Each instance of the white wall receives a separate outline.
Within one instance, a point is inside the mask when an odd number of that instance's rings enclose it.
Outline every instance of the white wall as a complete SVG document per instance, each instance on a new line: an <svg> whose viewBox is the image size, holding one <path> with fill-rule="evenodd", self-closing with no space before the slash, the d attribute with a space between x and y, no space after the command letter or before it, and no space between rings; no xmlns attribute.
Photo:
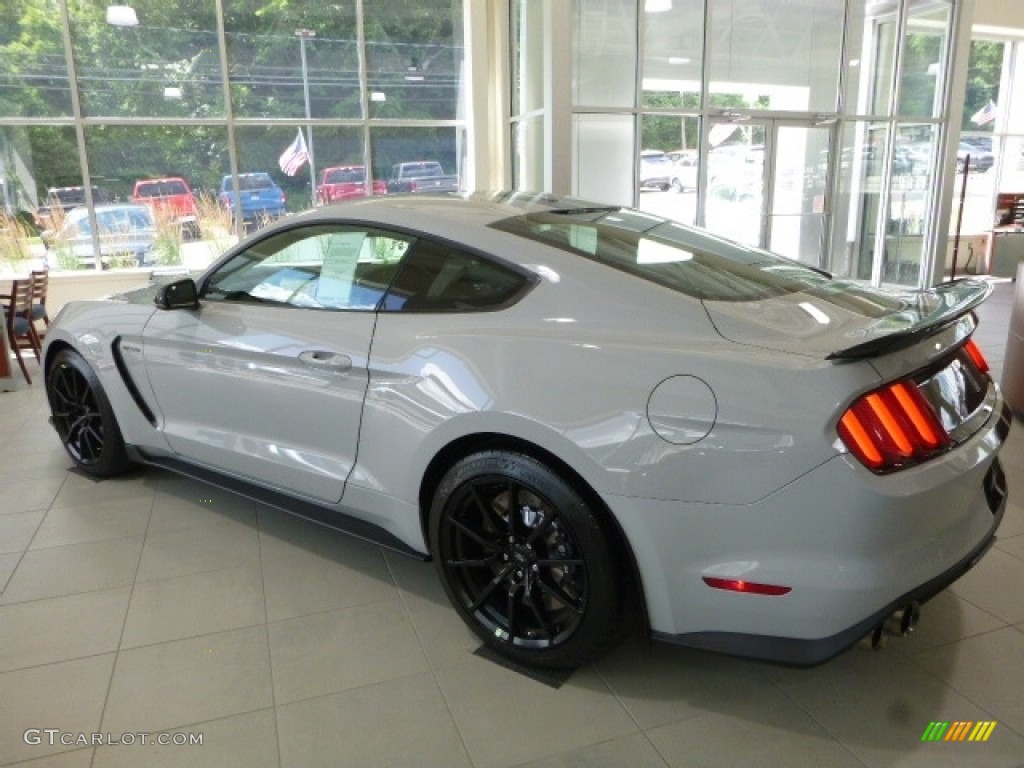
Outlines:
<svg viewBox="0 0 1024 768"><path fill-rule="evenodd" d="M1024 2L1020 0L976 0L973 21L974 25L986 25L1016 28L1024 30Z"/></svg>

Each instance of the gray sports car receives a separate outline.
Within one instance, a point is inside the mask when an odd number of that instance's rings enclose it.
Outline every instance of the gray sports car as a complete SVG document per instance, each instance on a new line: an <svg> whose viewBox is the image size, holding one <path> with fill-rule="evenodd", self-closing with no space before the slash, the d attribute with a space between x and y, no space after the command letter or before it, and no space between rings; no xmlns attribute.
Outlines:
<svg viewBox="0 0 1024 768"><path fill-rule="evenodd" d="M988 284L964 280L919 293L892 293L834 279L820 271L642 212L542 195L376 197L322 208L280 221L238 244L204 274L101 302L65 306L47 334L44 365L54 427L79 468L102 478L141 462L192 475L420 557L432 557L456 610L486 643L519 663L571 668L600 654L635 615L661 640L795 663L817 663L837 654L899 612L909 625L921 604L960 576L987 550L1003 515L1007 489L997 456L1011 420L971 335Z"/></svg>

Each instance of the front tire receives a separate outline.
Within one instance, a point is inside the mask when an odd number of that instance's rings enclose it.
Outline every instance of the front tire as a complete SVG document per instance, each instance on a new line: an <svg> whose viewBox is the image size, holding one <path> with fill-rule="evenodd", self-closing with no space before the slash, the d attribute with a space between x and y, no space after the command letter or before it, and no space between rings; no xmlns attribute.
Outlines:
<svg viewBox="0 0 1024 768"><path fill-rule="evenodd" d="M575 668L597 657L616 639L620 605L620 583L613 570L612 550L606 534L590 506L571 484L543 463L523 454L497 450L477 453L460 460L446 474L435 493L430 512L429 529L431 549L446 592L463 620L493 649L517 663L550 668Z"/></svg>
<svg viewBox="0 0 1024 768"><path fill-rule="evenodd" d="M53 424L65 449L77 466L89 475L102 478L122 473L133 465L127 455L124 441L109 401L96 374L80 354L70 349L63 349L57 353L46 379L46 391L51 410Z"/></svg>

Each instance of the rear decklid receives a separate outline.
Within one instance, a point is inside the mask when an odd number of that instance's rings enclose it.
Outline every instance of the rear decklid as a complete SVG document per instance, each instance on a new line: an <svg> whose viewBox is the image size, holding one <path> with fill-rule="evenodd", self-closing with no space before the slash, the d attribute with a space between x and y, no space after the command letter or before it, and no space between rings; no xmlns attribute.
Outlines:
<svg viewBox="0 0 1024 768"><path fill-rule="evenodd" d="M990 283L976 280L961 280L922 291L902 291L886 290L846 281L823 280L816 284L807 284L799 290L752 301L703 301L710 317L720 335L734 342L782 352L835 360L872 358L909 347L946 329L960 328L954 335L954 343L970 333L975 325L968 315L992 292Z"/></svg>

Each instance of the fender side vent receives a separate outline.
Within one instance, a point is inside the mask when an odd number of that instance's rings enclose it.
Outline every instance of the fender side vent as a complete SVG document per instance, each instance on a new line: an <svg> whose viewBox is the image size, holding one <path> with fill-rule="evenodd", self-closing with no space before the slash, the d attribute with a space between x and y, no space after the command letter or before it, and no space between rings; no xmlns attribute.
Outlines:
<svg viewBox="0 0 1024 768"><path fill-rule="evenodd" d="M112 346L112 356L119 374L126 388L139 410L149 423L155 428L157 427L157 420L153 412L144 399L129 372L125 364L121 350L121 337L117 337Z"/></svg>

